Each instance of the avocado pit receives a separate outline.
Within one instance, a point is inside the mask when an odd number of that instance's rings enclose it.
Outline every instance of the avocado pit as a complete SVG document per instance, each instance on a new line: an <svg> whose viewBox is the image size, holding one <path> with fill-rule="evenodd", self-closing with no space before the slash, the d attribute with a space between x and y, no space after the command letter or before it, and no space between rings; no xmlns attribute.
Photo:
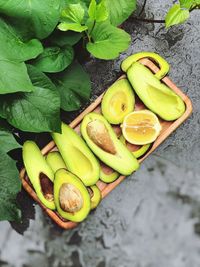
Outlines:
<svg viewBox="0 0 200 267"><path fill-rule="evenodd" d="M48 201L52 201L54 200L53 191L53 183L44 173L40 173L39 177L41 188L41 190L44 196Z"/></svg>
<svg viewBox="0 0 200 267"><path fill-rule="evenodd" d="M117 153L115 147L107 129L104 124L104 123L99 120L94 120L90 122L89 122L87 126L87 131L88 135L90 138L94 143L105 151L114 155Z"/></svg>
<svg viewBox="0 0 200 267"><path fill-rule="evenodd" d="M83 200L82 196L80 192L74 185L67 183L63 183L61 187L60 186L59 197L60 207L65 211L70 213L74 213L80 210L83 206Z"/></svg>

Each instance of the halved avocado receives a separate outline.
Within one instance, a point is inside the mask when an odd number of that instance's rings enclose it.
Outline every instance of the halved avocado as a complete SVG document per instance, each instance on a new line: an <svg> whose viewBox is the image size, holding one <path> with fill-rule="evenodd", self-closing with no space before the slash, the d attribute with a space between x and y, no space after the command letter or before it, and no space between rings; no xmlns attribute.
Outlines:
<svg viewBox="0 0 200 267"><path fill-rule="evenodd" d="M43 205L52 210L54 210L55 206L53 194L53 188L54 174L52 170L47 163L36 143L32 141L26 141L23 146L23 159L27 174L34 189L38 197L42 203Z"/></svg>
<svg viewBox="0 0 200 267"><path fill-rule="evenodd" d="M170 67L167 61L159 55L153 52L141 52L134 54L128 57L122 62L121 67L124 72L127 72L129 68L130 68L133 63L143 58L147 58L145 57L152 59L158 64L160 69L155 75L158 79L162 79L169 71Z"/></svg>
<svg viewBox="0 0 200 267"><path fill-rule="evenodd" d="M134 89L137 94L142 101L145 105L147 107L163 119L169 121L175 120L183 115L185 111L185 105L183 101L179 96L163 83L162 83L154 76L150 70L143 65L138 62L134 62L128 70L127 74L128 78Z"/></svg>
<svg viewBox="0 0 200 267"><path fill-rule="evenodd" d="M55 174L57 170L62 169L62 168L67 169L67 168L59 152L57 151L51 151L53 152L49 152L46 157L46 161L47 163L50 167Z"/></svg>
<svg viewBox="0 0 200 267"><path fill-rule="evenodd" d="M134 110L135 100L134 94L131 86L128 80L124 78L117 81L110 87L108 89L104 95L102 101L101 107L103 115L108 121L109 123L113 124L117 124L122 123L124 118L126 115Z"/></svg>
<svg viewBox="0 0 200 267"><path fill-rule="evenodd" d="M90 193L91 203L91 210L95 209L99 204L101 201L102 197L100 189L95 185L94 185L90 187L88 187L89 195Z"/></svg>
<svg viewBox="0 0 200 267"><path fill-rule="evenodd" d="M99 159L112 168L120 173L124 175L129 175L139 167L139 164L136 158L132 154L122 143L117 137L114 131L111 126L103 116L99 114L93 112L86 115L83 120L81 124L81 133L83 137L87 143L90 148Z"/></svg>
<svg viewBox="0 0 200 267"><path fill-rule="evenodd" d="M151 143L149 144L143 145L139 147L139 148L135 150L135 148L133 151L133 147L136 148L134 147L138 145L135 145L128 143L128 145L127 145L127 141L125 139L123 135L121 135L120 140L124 145L126 145L127 147L132 153L135 157L135 158L139 158L145 154L147 152L151 145ZM129 147L130 146L132 147Z"/></svg>
<svg viewBox="0 0 200 267"><path fill-rule="evenodd" d="M113 170L113 169L106 165L102 162L100 162L100 180L106 183L110 183L116 180L120 175L119 173Z"/></svg>
<svg viewBox="0 0 200 267"><path fill-rule="evenodd" d="M52 133L52 136L65 163L68 170L78 176L83 182L87 186L94 185L99 178L99 174L100 170L99 164L97 160L82 138L71 128L67 124L62 123L62 134L56 133Z"/></svg>
<svg viewBox="0 0 200 267"><path fill-rule="evenodd" d="M90 197L89 193L87 189L79 178L70 172L64 169L61 169L56 172L55 176L54 185L54 197L57 210L61 217L68 220L75 222L80 222L84 220L87 216L90 211L91 207L90 201Z"/></svg>

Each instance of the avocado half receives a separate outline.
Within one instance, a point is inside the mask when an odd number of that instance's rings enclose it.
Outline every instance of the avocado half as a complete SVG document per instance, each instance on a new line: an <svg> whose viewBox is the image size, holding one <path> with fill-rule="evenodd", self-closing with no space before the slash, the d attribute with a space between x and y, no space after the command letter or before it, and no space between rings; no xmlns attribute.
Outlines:
<svg viewBox="0 0 200 267"><path fill-rule="evenodd" d="M152 144L152 143L144 145L143 145L138 149L133 151L129 149L135 157L135 158L139 158L143 156L149 149ZM120 140L124 145L127 145L127 141L125 139L123 135L121 135Z"/></svg>
<svg viewBox="0 0 200 267"><path fill-rule="evenodd" d="M81 222L86 218L89 213L91 208L90 197L89 193L87 189L79 178L70 172L64 169L61 169L56 172L55 176L54 185L54 197L57 210L61 217L68 220L75 222Z"/></svg>
<svg viewBox="0 0 200 267"><path fill-rule="evenodd" d="M62 169L62 168L67 169L65 164L59 152L57 151L51 151L53 152L49 152L46 157L46 161L47 163L50 167L55 174L57 170Z"/></svg>
<svg viewBox="0 0 200 267"><path fill-rule="evenodd" d="M116 180L120 175L119 173L113 170L113 169L101 162L100 163L100 180L106 183L110 183Z"/></svg>
<svg viewBox="0 0 200 267"><path fill-rule="evenodd" d="M145 105L147 107L163 119L168 121L172 121L182 116L185 111L185 105L182 99L168 87L154 76L150 70L143 65L135 61L128 70L127 75L129 80L138 96L142 101Z"/></svg>
<svg viewBox="0 0 200 267"><path fill-rule="evenodd" d="M129 175L134 171L138 169L139 165L138 161L126 147L122 143L117 137L114 131L111 126L103 116L99 114L93 112L86 115L83 120L81 124L81 133L83 137L92 151L93 151L100 160L118 172L124 175Z"/></svg>
<svg viewBox="0 0 200 267"><path fill-rule="evenodd" d="M84 141L75 131L66 124L62 123L62 134L56 133L52 133L52 136L65 163L68 170L78 176L83 182L87 186L94 185L99 178L99 174L100 170L99 164L97 160Z"/></svg>
<svg viewBox="0 0 200 267"><path fill-rule="evenodd" d="M128 57L123 61L121 65L121 69L125 72L127 72L129 68L130 68L133 63L143 58L148 58L152 59L158 64L160 69L155 75L158 79L162 79L169 71L170 67L167 61L158 54L153 52L147 52L143 51L145 52L140 52L132 55Z"/></svg>
<svg viewBox="0 0 200 267"><path fill-rule="evenodd" d="M27 174L32 185L38 197L42 203L43 205L52 210L54 210L55 206L53 194L53 188L54 174L52 170L47 163L36 143L32 141L26 141L23 146L22 152L23 156L23 160L26 170Z"/></svg>
<svg viewBox="0 0 200 267"><path fill-rule="evenodd" d="M99 204L101 201L102 197L100 189L95 185L94 185L90 187L88 187L89 195L90 193L91 203L91 210L95 209Z"/></svg>
<svg viewBox="0 0 200 267"><path fill-rule="evenodd" d="M108 89L104 95L102 101L101 107L103 116L107 119L109 123L114 124L118 124L122 123L124 118L126 115L134 110L135 100L134 94L131 86L128 80L124 78L119 80L118 80L110 87Z"/></svg>

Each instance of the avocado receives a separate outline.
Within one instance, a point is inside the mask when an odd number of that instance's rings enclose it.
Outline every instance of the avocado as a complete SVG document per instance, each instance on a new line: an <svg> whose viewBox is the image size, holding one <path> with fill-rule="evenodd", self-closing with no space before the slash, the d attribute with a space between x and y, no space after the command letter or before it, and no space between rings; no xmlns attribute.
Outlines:
<svg viewBox="0 0 200 267"><path fill-rule="evenodd" d="M100 170L99 164L97 160L82 138L71 128L67 124L62 123L62 134L56 133L52 133L52 136L65 163L68 170L78 176L83 182L86 186L90 186L95 184L99 178L99 174Z"/></svg>
<svg viewBox="0 0 200 267"><path fill-rule="evenodd" d="M43 205L52 210L54 210L55 206L53 194L53 188L54 174L53 172L47 163L36 143L32 141L26 141L23 146L22 152L23 154L23 159L27 174L32 185L38 197L42 203Z"/></svg>
<svg viewBox="0 0 200 267"><path fill-rule="evenodd" d="M131 151L132 151L132 154L136 157L134 158L139 158L141 157L147 152L151 145L151 143L149 144L143 145L136 150L133 151L130 149L129 149L128 145L127 148ZM123 144L127 145L127 143L123 135L121 135L120 140ZM130 146L134 146L133 145L129 143Z"/></svg>
<svg viewBox="0 0 200 267"><path fill-rule="evenodd" d="M147 107L152 111L163 119L168 121L172 121L182 116L185 111L185 105L182 99L174 92L167 86L163 83L162 83L154 76L150 70L143 65L138 62L134 62L128 70L127 75L129 80L138 96L142 101L145 105Z"/></svg>
<svg viewBox="0 0 200 267"><path fill-rule="evenodd" d="M101 201L102 197L100 189L95 185L94 185L90 187L88 187L88 191L90 195L91 201L91 210L95 209L99 204Z"/></svg>
<svg viewBox="0 0 200 267"><path fill-rule="evenodd" d="M134 54L128 57L123 61L121 65L121 69L125 72L127 72L131 65L135 62L143 58L148 58L152 59L158 64L160 69L155 75L159 80L163 78L169 71L170 67L167 61L159 55L153 52L140 52L135 54Z"/></svg>
<svg viewBox="0 0 200 267"><path fill-rule="evenodd" d="M135 99L133 91L131 86L128 80L124 78L119 80L118 80L110 87L108 89L104 95L102 101L101 107L103 116L107 119L109 123L114 124L118 124L122 123L124 118L126 115L134 110Z"/></svg>
<svg viewBox="0 0 200 267"><path fill-rule="evenodd" d="M90 201L90 197L89 193L87 189L79 178L70 172L64 169L60 169L56 172L55 176L54 185L54 197L57 210L61 217L68 220L75 222L80 222L84 220L87 216L90 211L91 207Z"/></svg>
<svg viewBox="0 0 200 267"><path fill-rule="evenodd" d="M120 175L119 173L113 170L113 169L106 165L102 162L100 162L100 180L106 183L110 183L116 180Z"/></svg>
<svg viewBox="0 0 200 267"><path fill-rule="evenodd" d="M93 112L87 114L84 118L81 124L81 133L83 137L92 151L93 151L100 160L118 172L124 175L129 175L139 167L139 164L136 158L132 154L121 142L117 137L114 131L111 126L103 116L99 114Z"/></svg>
<svg viewBox="0 0 200 267"><path fill-rule="evenodd" d="M65 164L59 152L57 151L51 151L53 152L49 152L46 157L46 161L47 163L51 168L54 173L56 173L57 170L62 169L62 168L67 169Z"/></svg>

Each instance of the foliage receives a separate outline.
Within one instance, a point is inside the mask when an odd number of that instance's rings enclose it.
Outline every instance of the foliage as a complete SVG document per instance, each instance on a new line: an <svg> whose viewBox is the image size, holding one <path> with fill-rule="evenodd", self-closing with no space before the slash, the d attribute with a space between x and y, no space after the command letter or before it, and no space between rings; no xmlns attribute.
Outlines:
<svg viewBox="0 0 200 267"><path fill-rule="evenodd" d="M179 0L179 3L175 3L170 9L167 14L165 18L165 24L167 28L171 26L183 23L189 18L191 10L198 9L200 8L200 0Z"/></svg>

